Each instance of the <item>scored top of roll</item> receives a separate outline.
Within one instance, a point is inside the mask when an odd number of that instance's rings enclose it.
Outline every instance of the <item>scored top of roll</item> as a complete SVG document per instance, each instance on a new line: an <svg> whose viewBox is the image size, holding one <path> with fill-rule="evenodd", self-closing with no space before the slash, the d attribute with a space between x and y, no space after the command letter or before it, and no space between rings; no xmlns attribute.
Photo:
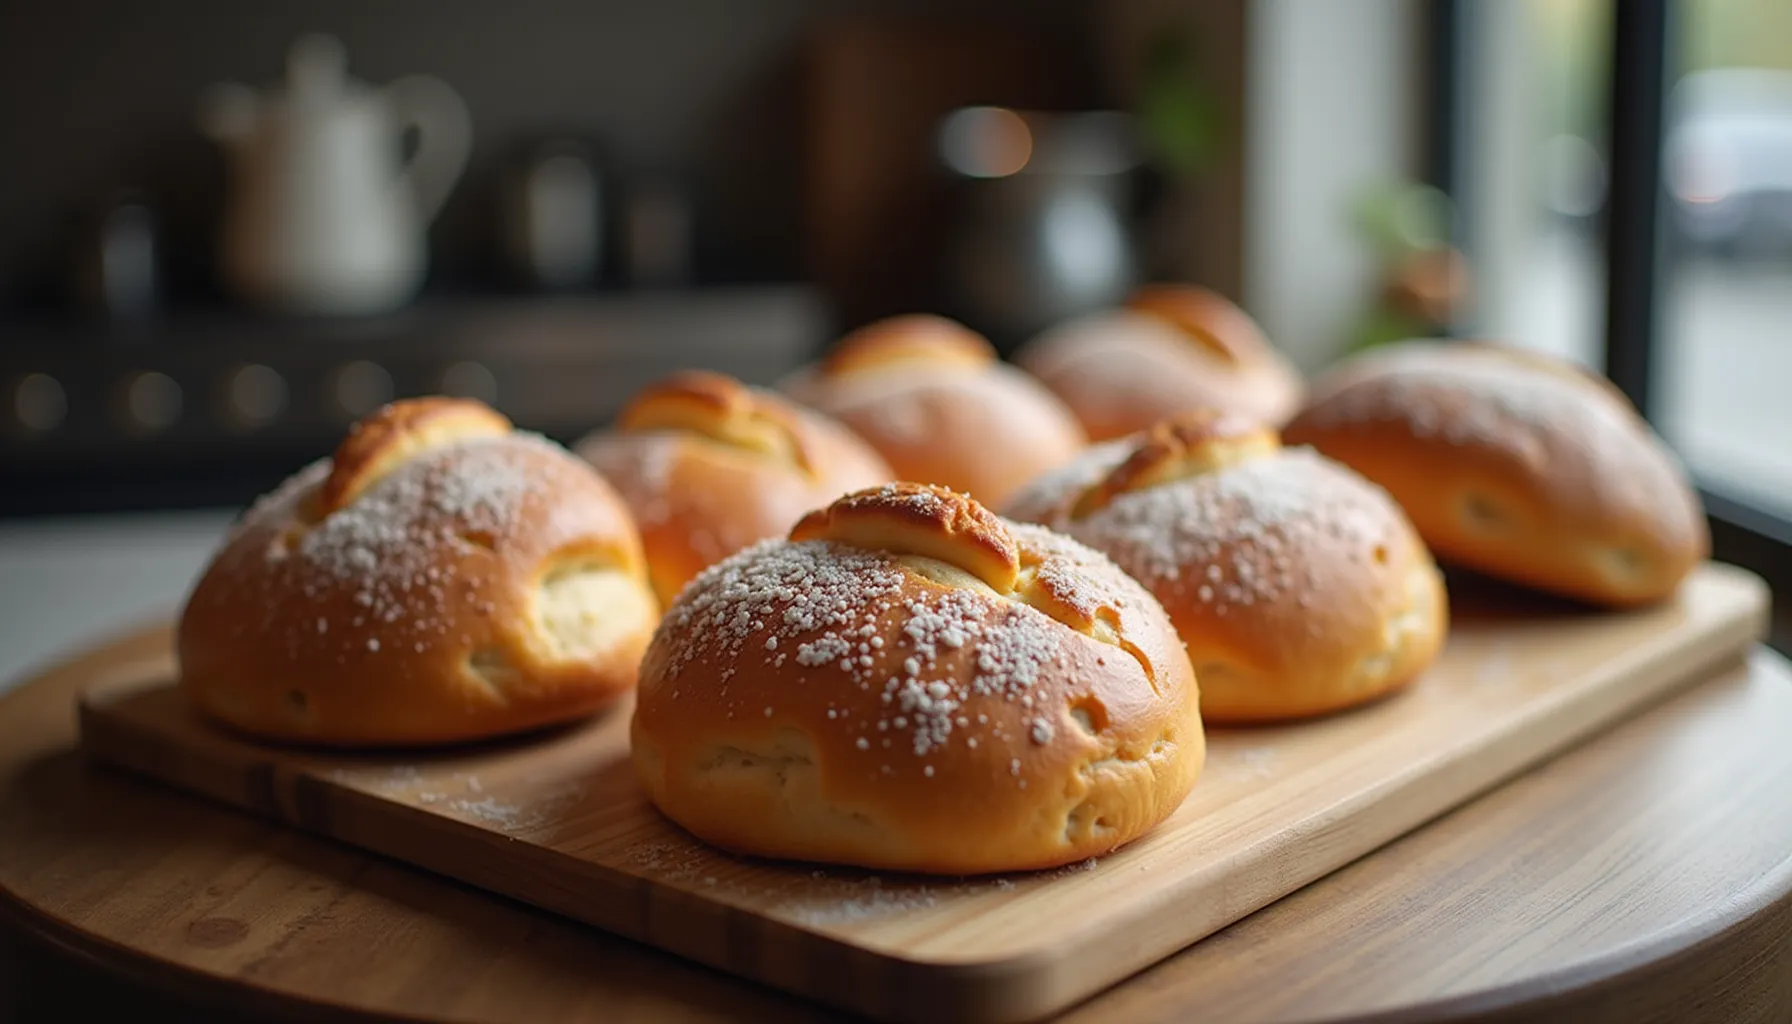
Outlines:
<svg viewBox="0 0 1792 1024"><path fill-rule="evenodd" d="M1035 868L1081 859L1135 838L1178 805L1200 768L1204 748L1193 671L1163 610L1146 591L1100 554L1041 527L1004 521L961 494L915 484L896 484L849 494L800 521L787 540L766 540L704 571L673 603L644 661L634 729L636 763L657 805L695 834L725 847L751 853L908 870L966 872Z"/></svg>

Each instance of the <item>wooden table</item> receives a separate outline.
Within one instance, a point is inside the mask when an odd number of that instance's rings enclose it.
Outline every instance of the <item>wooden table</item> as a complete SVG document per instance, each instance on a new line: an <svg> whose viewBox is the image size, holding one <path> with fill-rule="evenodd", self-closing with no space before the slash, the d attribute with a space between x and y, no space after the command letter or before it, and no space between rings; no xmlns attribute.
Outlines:
<svg viewBox="0 0 1792 1024"><path fill-rule="evenodd" d="M1792 1007L1792 668L1764 649L1733 669L1225 930L1067 1014L1064 1021L1325 1020L1788 1021ZM167 654L168 635L154 630L107 645L0 698L0 917L14 952L0 956L0 1020L147 1009L156 999L193 1014L315 1019L323 1012L461 1020L808 1021L832 1017L822 1009L387 861L298 835L84 762L75 749L73 697L80 688Z"/></svg>

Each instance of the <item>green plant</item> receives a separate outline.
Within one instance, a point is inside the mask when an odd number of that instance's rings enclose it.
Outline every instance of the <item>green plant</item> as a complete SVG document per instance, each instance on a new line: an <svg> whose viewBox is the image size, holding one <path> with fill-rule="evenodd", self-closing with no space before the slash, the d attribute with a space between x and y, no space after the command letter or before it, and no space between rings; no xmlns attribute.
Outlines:
<svg viewBox="0 0 1792 1024"><path fill-rule="evenodd" d="M1155 163L1169 174L1180 177L1195 176L1206 170L1219 150L1225 134L1219 104L1203 74L1195 40L1190 33L1164 28L1153 35L1145 50L1142 78L1133 113L1143 142Z"/></svg>
<svg viewBox="0 0 1792 1024"><path fill-rule="evenodd" d="M1420 252L1449 244L1452 213L1450 198L1440 190L1428 185L1405 182L1398 182L1368 189L1360 196L1353 209L1353 223L1386 267L1392 266Z"/></svg>

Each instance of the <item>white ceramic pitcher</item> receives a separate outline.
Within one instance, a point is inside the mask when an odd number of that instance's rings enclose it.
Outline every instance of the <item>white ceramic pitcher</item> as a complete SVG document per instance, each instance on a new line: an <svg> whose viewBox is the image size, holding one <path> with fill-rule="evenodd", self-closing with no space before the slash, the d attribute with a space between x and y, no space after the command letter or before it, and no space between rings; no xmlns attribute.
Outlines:
<svg viewBox="0 0 1792 1024"><path fill-rule="evenodd" d="M428 76L410 76L376 89L347 76L343 45L330 36L310 35L298 39L289 52L285 94L259 93L235 83L213 86L204 100L201 127L229 153L231 181L221 245L224 276L233 291L254 304L286 313L350 315L387 311L410 301L421 288L427 269L427 228L464 170L471 144L470 120L464 103L448 85ZM408 163L402 157L404 130L415 127L418 145Z"/></svg>

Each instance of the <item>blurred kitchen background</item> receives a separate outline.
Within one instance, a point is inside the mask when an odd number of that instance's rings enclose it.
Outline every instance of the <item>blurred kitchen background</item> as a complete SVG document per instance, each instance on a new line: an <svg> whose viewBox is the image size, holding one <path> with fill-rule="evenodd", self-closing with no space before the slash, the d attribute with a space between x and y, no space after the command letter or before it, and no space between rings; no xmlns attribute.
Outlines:
<svg viewBox="0 0 1792 1024"><path fill-rule="evenodd" d="M859 320L913 308L958 312L1005 344L1075 309L1105 302L1144 273L1193 274L1237 292L1245 5L988 0L907 2L446 0L251 6L207 0L78 2L9 6L0 20L0 253L0 422L5 442L0 512L14 515L238 504L331 445L347 422L394 395L451 391L491 400L524 425L565 439L602 423L636 387L673 368L700 365L770 381ZM1179 216L1158 193L1205 171L1209 180L1175 242L1144 266L1145 207ZM1128 109L1147 91L1175 123L1162 134L1174 158L1150 160Z"/></svg>
<svg viewBox="0 0 1792 1024"><path fill-rule="evenodd" d="M1142 279L1193 280L1239 300L1307 371L1383 334L1420 329L1501 337L1600 366L1606 345L1605 219L1615 0L518 0L335 0L279 5L200 0L63 0L0 6L0 573L29 593L0 612L34 647L9 649L0 674L63 640L70 603L176 601L217 533L241 505L335 443L347 423L391 397L443 391L488 399L521 425L567 441L602 423L641 384L677 368L703 365L768 383L865 319L918 308L957 315L1007 349L1050 322L1109 303ZM1687 0L1673 4L1655 416L1698 474L1779 517L1792 518L1792 5L1783 0ZM83 558L117 595L61 589Z"/></svg>

